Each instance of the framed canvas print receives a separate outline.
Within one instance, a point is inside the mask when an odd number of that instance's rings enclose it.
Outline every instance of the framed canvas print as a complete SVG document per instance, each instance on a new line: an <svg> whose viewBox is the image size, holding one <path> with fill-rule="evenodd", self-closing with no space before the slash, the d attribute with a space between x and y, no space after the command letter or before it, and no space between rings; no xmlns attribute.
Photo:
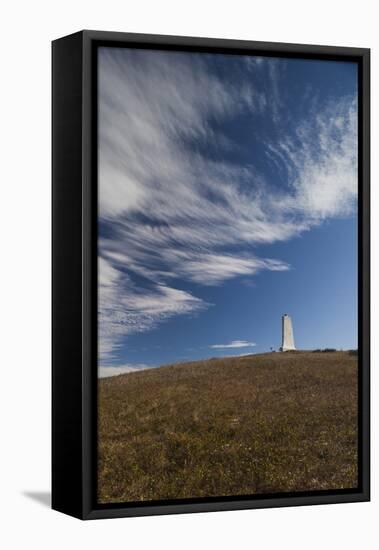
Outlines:
<svg viewBox="0 0 379 550"><path fill-rule="evenodd" d="M362 501L369 500L369 52L365 49L85 31L53 41L53 508L83 519Z"/></svg>

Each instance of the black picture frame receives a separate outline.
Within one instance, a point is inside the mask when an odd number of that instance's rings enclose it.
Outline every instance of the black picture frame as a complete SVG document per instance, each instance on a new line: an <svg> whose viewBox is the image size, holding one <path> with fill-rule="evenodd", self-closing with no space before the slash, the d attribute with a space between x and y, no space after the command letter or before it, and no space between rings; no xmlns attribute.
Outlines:
<svg viewBox="0 0 379 550"><path fill-rule="evenodd" d="M88 519L291 506L366 501L370 499L370 201L370 49L275 43L233 40L135 34L85 30L52 42L52 138L53 228L52 353L52 508L81 519ZM100 44L157 49L268 55L309 59L326 59L357 62L359 69L359 152L358 156L359 178L358 210L359 214L359 275L358 279L359 307L359 489L303 493L230 497L106 505L96 505L96 462L97 374L97 184L96 180L97 156L96 49Z"/></svg>

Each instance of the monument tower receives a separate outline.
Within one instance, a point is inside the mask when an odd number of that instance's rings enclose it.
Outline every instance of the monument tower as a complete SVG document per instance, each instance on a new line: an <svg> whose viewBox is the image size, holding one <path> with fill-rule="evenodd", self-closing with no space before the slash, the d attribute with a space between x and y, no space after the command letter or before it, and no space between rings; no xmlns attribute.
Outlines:
<svg viewBox="0 0 379 550"><path fill-rule="evenodd" d="M287 351L296 350L294 342L294 339L292 321L290 316L285 313L282 317L282 345L279 351Z"/></svg>

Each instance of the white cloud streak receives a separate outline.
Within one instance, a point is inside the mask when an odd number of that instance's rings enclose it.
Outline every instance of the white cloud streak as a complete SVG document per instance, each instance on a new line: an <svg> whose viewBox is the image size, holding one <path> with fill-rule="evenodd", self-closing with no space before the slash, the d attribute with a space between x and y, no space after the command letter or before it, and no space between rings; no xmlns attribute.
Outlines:
<svg viewBox="0 0 379 550"><path fill-rule="evenodd" d="M208 306L205 302L185 291L173 288L160 283L155 284L149 288L136 286L128 275L116 269L104 258L99 258L99 352L101 359L117 359L116 353L120 346L120 341L124 336L153 329L157 324L175 315L195 313Z"/></svg>
<svg viewBox="0 0 379 550"><path fill-rule="evenodd" d="M129 373L148 369L153 367L143 364L136 364L134 365L129 365L107 366L100 366L98 370L98 377L101 378L111 377Z"/></svg>
<svg viewBox="0 0 379 550"><path fill-rule="evenodd" d="M209 346L210 348L215 349L243 348L256 346L255 342L250 342L242 340L235 340L227 344L216 344Z"/></svg>
<svg viewBox="0 0 379 550"><path fill-rule="evenodd" d="M278 171L286 174L287 186L272 186L250 165L240 165L215 161L212 155L202 152L202 144L212 151L227 152L240 147L219 127L238 116L270 116L275 124L280 124L284 108L280 93L281 61L258 58L248 64L249 73L267 71L267 89L264 95L248 77L243 82L220 78L211 68L208 56L181 53L107 49L99 49L99 202L100 221L112 229L110 236L105 232L99 242L99 300L100 356L103 361L115 360L124 337L132 333L150 330L173 316L196 314L210 305L183 288L183 282L199 285L219 285L234 277L250 277L264 270L287 271L290 267L284 260L258 257L254 251L255 246L289 240L330 217L346 215L353 211L357 193L356 102L350 98L310 111L305 122L291 132L281 131L279 139L266 143L266 155Z"/></svg>

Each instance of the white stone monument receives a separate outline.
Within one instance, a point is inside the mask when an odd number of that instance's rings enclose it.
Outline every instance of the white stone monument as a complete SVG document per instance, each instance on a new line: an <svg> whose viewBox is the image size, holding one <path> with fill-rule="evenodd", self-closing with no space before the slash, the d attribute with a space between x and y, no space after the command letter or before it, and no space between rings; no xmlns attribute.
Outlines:
<svg viewBox="0 0 379 550"><path fill-rule="evenodd" d="M294 340L292 321L290 316L285 313L282 317L282 345L279 351L287 351L296 350Z"/></svg>

